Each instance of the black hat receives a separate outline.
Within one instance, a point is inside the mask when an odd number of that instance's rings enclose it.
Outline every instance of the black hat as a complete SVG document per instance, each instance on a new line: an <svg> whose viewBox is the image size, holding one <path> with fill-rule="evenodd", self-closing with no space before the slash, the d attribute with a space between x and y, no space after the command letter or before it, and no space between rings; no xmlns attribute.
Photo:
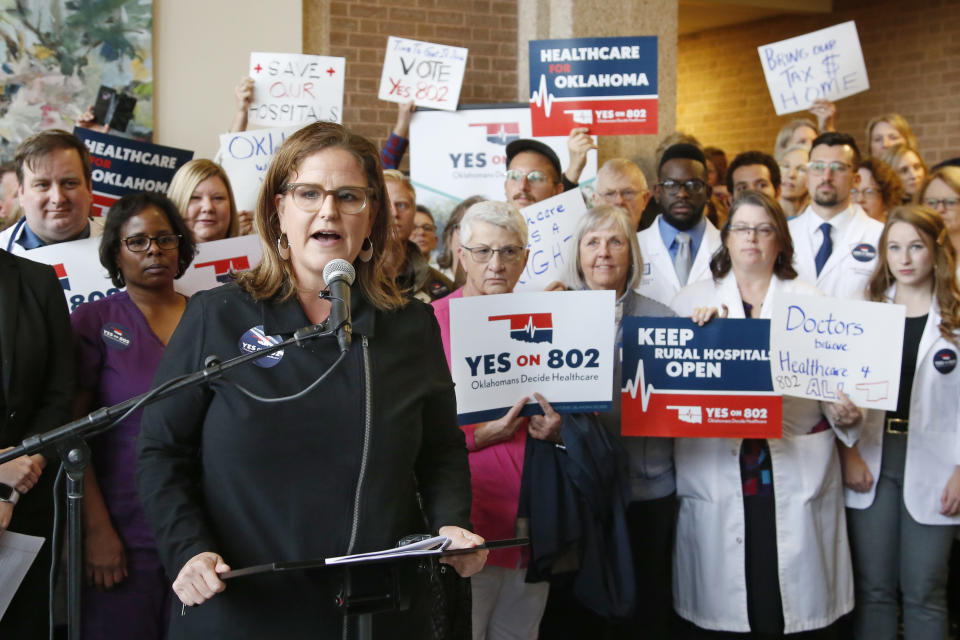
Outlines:
<svg viewBox="0 0 960 640"><path fill-rule="evenodd" d="M558 177L562 175L561 165L558 157L551 147L537 140L531 139L518 139L511 142L506 146L507 164L509 166L515 156L524 151L532 151L540 154L546 157L555 169Z"/></svg>

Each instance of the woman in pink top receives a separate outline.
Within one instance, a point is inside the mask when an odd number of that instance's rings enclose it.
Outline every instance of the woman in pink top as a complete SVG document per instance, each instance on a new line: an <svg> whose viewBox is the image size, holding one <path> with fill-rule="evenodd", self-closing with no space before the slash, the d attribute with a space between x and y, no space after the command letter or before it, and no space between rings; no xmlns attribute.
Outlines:
<svg viewBox="0 0 960 640"><path fill-rule="evenodd" d="M463 426L469 453L473 497L471 515L474 530L487 539L512 538L514 533L527 433L534 438L559 441L561 418L540 394L534 394L545 414L522 418L517 415L531 399L523 397L501 418L490 422ZM511 293L527 262L527 228L523 217L512 205L502 202L485 201L470 206L460 223L459 263L467 274L464 286L448 296L433 303L446 355L450 362L450 300L461 297ZM526 584L526 560L516 548L490 552L485 569L472 577L473 640L493 640L501 638L536 638L548 592L548 582Z"/></svg>

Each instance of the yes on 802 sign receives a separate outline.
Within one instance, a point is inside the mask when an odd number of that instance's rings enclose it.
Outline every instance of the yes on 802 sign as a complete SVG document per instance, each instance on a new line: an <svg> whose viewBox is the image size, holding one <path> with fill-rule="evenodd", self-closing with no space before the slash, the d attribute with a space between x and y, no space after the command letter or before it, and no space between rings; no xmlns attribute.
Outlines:
<svg viewBox="0 0 960 640"><path fill-rule="evenodd" d="M520 415L542 413L533 393L541 393L557 412L607 411L611 409L615 319L615 293L611 291L572 291L568 292L538 292L477 296L455 299L450 302L451 371L456 387L459 424L469 424L501 418L522 396L531 398Z"/></svg>

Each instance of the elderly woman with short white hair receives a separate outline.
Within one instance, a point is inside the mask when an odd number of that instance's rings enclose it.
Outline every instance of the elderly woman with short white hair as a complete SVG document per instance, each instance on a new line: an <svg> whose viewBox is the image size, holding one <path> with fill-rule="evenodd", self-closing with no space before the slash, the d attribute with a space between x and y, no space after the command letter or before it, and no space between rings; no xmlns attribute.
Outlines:
<svg viewBox="0 0 960 640"><path fill-rule="evenodd" d="M517 417L530 398L523 397L501 418L485 423L462 426L468 447L473 497L470 517L475 530L488 539L510 538L514 536L527 435L544 440L559 441L561 418L540 394L534 394L544 411L544 415ZM460 223L459 263L467 274L464 286L433 304L448 362L450 358L450 301L462 297L512 293L528 261L527 225L515 206L504 202L484 201L470 206ZM519 549L491 551L486 567L472 578L473 639L536 639L548 592L548 582L525 583L526 563Z"/></svg>

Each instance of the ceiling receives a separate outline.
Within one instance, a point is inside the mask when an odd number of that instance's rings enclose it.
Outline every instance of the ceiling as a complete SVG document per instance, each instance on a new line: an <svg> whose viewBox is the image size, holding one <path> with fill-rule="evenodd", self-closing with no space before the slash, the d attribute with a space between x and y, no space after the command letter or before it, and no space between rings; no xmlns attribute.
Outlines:
<svg viewBox="0 0 960 640"><path fill-rule="evenodd" d="M787 13L802 14L829 13L833 10L833 0L742 0L735 2L724 0L679 0L678 33L682 35L698 32L703 30L756 20L775 15Z"/></svg>

